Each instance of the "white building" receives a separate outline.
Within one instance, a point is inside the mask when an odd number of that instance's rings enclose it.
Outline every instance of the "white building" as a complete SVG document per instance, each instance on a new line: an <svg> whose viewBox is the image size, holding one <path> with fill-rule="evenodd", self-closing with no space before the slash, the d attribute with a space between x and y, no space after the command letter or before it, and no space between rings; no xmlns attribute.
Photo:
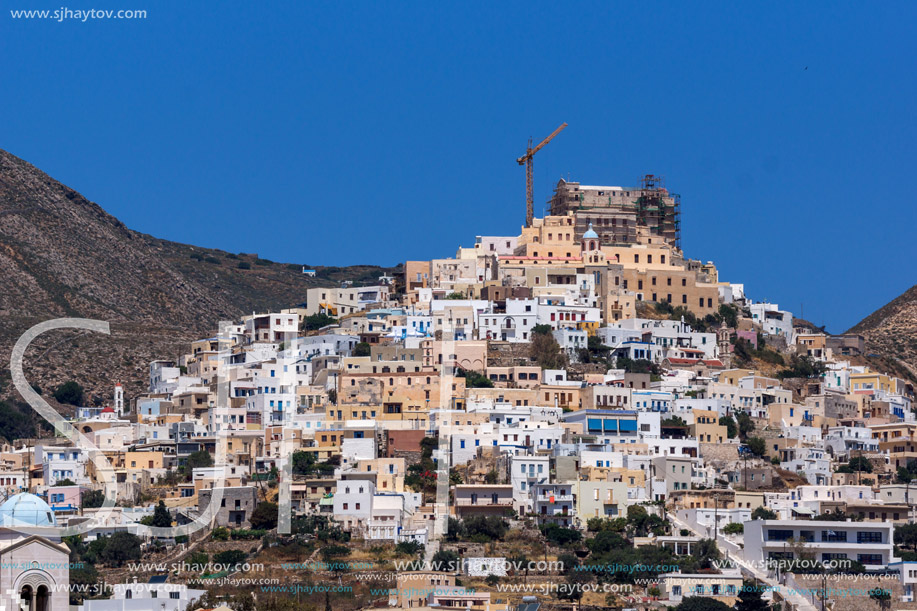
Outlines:
<svg viewBox="0 0 917 611"><path fill-rule="evenodd" d="M762 326L761 327L766 334L784 337L789 345L793 343L793 317L791 312L780 310L778 304L764 303L756 303L749 305L752 321Z"/></svg>
<svg viewBox="0 0 917 611"><path fill-rule="evenodd" d="M848 560L861 563L870 571L884 570L893 558L893 524L880 522L852 522L797 520L756 520L744 522L744 543L743 554L746 560L758 565L772 559L792 559L796 558L792 540L797 541L805 540L808 551L814 552L816 561L825 562Z"/></svg>

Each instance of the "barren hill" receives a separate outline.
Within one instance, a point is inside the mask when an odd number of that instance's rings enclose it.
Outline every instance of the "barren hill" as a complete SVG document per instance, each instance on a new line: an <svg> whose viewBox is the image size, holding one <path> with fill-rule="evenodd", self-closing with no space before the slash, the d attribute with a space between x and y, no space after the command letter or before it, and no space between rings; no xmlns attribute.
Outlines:
<svg viewBox="0 0 917 611"><path fill-rule="evenodd" d="M175 243L133 231L94 203L20 159L0 149L0 277L4 278L0 299L0 360L5 375L0 376L3 395L15 397L8 385L8 358L14 341L34 323L57 317L82 317L110 321L112 336L66 331L51 332L36 341L28 355L25 374L45 391L71 378L83 384L89 393L110 398L110 384L124 382L129 399L144 388L150 359L176 357L191 340L213 331L220 319L235 319L246 313L290 307L305 301L305 289L314 286L329 286L339 281L373 282L381 275L395 270L371 265L346 268L316 268L318 278L304 276L301 264L281 264L245 255Z"/></svg>
<svg viewBox="0 0 917 611"><path fill-rule="evenodd" d="M917 284L901 295L868 316L847 332L862 334L866 339L867 352L877 354L900 365L910 373L912 378L916 379L917 365Z"/></svg>

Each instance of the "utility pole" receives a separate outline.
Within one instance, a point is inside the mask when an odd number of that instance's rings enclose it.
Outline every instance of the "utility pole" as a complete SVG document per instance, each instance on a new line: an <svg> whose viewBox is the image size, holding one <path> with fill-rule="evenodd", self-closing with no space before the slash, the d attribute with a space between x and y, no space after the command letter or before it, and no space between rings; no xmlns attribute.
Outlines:
<svg viewBox="0 0 917 611"><path fill-rule="evenodd" d="M714 497L715 509L714 532L714 538L715 544L718 540L718 505L719 495L715 493Z"/></svg>
<svg viewBox="0 0 917 611"><path fill-rule="evenodd" d="M747 468L748 454L747 447L745 452L743 452L744 458L744 487L747 493L748 489Z"/></svg>

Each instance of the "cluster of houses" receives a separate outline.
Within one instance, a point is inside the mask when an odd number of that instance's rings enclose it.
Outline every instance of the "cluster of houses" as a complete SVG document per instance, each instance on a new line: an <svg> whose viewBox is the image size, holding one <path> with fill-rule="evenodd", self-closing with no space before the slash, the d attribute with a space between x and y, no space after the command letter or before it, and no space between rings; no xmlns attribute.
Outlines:
<svg viewBox="0 0 917 611"><path fill-rule="evenodd" d="M114 469L118 500L125 504L150 493L164 499L178 525L197 520L218 490L222 499L215 524L245 529L268 480L279 478L289 487L293 515L325 515L355 536L372 541L430 543L442 533L438 520L481 515L509 516L583 530L590 519L624 517L631 505L657 505L692 534L661 537L655 543L686 554L701 537L736 542L734 523L745 527L735 552L752 564L799 554L799 542L807 543L818 561L852 560L873 571L899 567L910 592L915 567L894 558L893 527L910 520L917 497L895 474L917 457L917 431L911 383L865 366L862 336L833 336L794 322L792 312L747 299L743 285L721 281L714 263L686 259L672 237L610 210L578 209L536 220L517 236L482 236L453 258L405 262L398 277L383 277L377 285L309 288L300 307L246 316L193 343L180 359L150 363L148 389L127 399L118 385L111 406L79 408L73 425L103 453ZM29 445L13 444L0 451L0 492L38 497L50 513L40 525L65 525L88 518L79 499L102 482L89 450L57 439ZM742 356L738 345L814 364L814 377L786 379ZM152 507L119 507L92 535L124 530L143 534L140 520L154 511ZM455 587L424 602L448 606L491 605L487 594ZM742 584L721 576L715 596ZM178 469L190 476L162 489ZM759 507L771 511L774 519L752 519ZM837 511L849 517L844 521L817 519ZM665 593L675 602L681 597L680 584ZM534 349L547 344L551 365ZM196 464L202 452L214 457L213 464ZM292 462L307 465L285 478ZM447 486L434 476L454 472Z"/></svg>

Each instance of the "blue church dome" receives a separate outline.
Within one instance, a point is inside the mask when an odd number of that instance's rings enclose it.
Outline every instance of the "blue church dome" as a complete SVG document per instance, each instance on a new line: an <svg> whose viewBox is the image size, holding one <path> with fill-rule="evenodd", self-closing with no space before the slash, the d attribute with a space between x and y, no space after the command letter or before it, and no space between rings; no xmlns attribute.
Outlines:
<svg viewBox="0 0 917 611"><path fill-rule="evenodd" d="M592 223L589 223L588 229L583 236L584 239L596 239L600 236L594 231Z"/></svg>
<svg viewBox="0 0 917 611"><path fill-rule="evenodd" d="M53 511L47 503L35 494L22 493L13 496L6 500L0 507L0 526L13 527L40 527L57 526Z"/></svg>

